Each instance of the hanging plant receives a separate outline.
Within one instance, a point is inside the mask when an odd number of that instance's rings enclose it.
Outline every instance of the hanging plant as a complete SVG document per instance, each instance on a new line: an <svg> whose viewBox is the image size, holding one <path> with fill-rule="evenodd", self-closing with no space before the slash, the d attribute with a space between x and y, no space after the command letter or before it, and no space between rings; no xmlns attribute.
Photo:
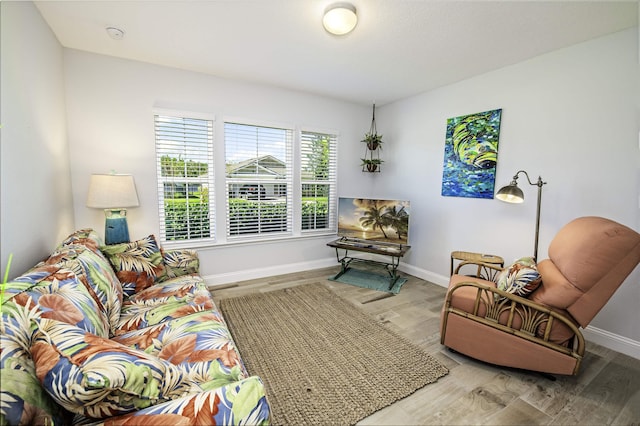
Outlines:
<svg viewBox="0 0 640 426"><path fill-rule="evenodd" d="M379 157L379 149L381 149L382 141L382 136L377 133L375 118L375 102L373 106L371 126L369 132L365 134L364 138L361 142L366 143L366 148L364 154L364 158L362 158L362 170L370 172L380 171L380 165L383 161Z"/></svg>
<svg viewBox="0 0 640 426"><path fill-rule="evenodd" d="M361 164L364 172L366 168L366 171L371 172L375 172L378 170L378 166L384 162L385 161L378 158L371 159L361 158L362 162Z"/></svg>
<svg viewBox="0 0 640 426"><path fill-rule="evenodd" d="M384 136L377 134L374 129L374 133L366 133L364 138L362 142L366 143L369 150L373 151L379 148L381 149L382 147L382 142L383 144L382 137Z"/></svg>

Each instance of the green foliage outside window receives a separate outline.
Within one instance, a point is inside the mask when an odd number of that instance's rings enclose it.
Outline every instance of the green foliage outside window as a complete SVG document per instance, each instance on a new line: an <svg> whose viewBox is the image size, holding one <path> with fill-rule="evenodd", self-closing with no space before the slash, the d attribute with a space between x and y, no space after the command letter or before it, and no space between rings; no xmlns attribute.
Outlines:
<svg viewBox="0 0 640 426"><path fill-rule="evenodd" d="M255 233L276 232L286 232L286 202L265 202L241 199L230 199L230 206L230 235L239 235ZM165 199L165 221L167 240L180 240L210 237L209 213L207 199ZM326 227L328 220L328 203L326 198L312 198L303 200L302 211L302 229L316 229Z"/></svg>
<svg viewBox="0 0 640 426"><path fill-rule="evenodd" d="M316 135L310 142L309 151L305 154L306 160L305 165L303 168L303 173L306 172L305 177L312 180L327 180L329 177L329 138L325 135Z"/></svg>
<svg viewBox="0 0 640 426"><path fill-rule="evenodd" d="M231 199L229 211L229 235L236 235L271 232L283 232L287 230L287 207L286 202L264 202L241 199Z"/></svg>
<svg viewBox="0 0 640 426"><path fill-rule="evenodd" d="M327 198L311 198L309 199L303 199L302 208L302 228L303 230L328 228L329 212Z"/></svg>
<svg viewBox="0 0 640 426"><path fill-rule="evenodd" d="M190 160L186 161L180 158L171 157L167 155L163 155L160 160L161 162L161 175L164 177L195 177L206 176L208 169L207 163Z"/></svg>
<svg viewBox="0 0 640 426"><path fill-rule="evenodd" d="M165 202L165 231L167 240L182 240L198 238L206 238L210 237L209 209L208 201L197 199L196 200L190 199L167 199Z"/></svg>

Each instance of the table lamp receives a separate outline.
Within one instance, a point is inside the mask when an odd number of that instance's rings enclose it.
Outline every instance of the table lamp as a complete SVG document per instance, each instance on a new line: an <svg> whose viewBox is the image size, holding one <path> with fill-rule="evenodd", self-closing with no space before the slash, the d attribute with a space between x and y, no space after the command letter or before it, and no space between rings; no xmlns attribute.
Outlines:
<svg viewBox="0 0 640 426"><path fill-rule="evenodd" d="M524 173L529 184L538 187L536 220L534 250L534 260L537 260L538 244L539 230L540 216L541 200L542 186L547 182L543 182L540 175L536 183L532 183L526 171L520 169L516 174L510 184L501 188L496 194L496 198L502 201L513 203L520 203L524 202L524 195L522 190L517 185L517 180L520 173Z"/></svg>
<svg viewBox="0 0 640 426"><path fill-rule="evenodd" d="M100 208L104 209L105 215L105 242L107 245L112 244L116 244L130 241L126 216L126 208L139 206L134 180L132 175L122 174L92 174L90 182L86 205L91 208Z"/></svg>

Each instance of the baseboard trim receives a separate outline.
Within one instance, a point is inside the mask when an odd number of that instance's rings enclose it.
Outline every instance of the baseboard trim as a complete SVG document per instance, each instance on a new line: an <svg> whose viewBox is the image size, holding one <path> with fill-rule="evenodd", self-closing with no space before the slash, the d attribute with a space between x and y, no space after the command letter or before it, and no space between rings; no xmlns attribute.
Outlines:
<svg viewBox="0 0 640 426"><path fill-rule="evenodd" d="M281 265L206 276L202 276L208 286L212 288L240 281L263 278L272 276L337 266L335 257L312 261ZM586 340L640 360L640 342L589 325L582 333ZM406 264L401 262L397 268L401 271L443 287L448 287L449 277Z"/></svg>
<svg viewBox="0 0 640 426"><path fill-rule="evenodd" d="M587 341L597 344L624 354L637 359L640 359L640 342L610 332L605 330L590 326L587 326L587 328L583 330L583 335Z"/></svg>
<svg viewBox="0 0 640 426"><path fill-rule="evenodd" d="M398 269L401 271L443 287L448 287L449 277L434 273L408 264L400 263Z"/></svg>
<svg viewBox="0 0 640 426"><path fill-rule="evenodd" d="M203 276L204 281L207 283L208 287L214 287L219 285L223 285L236 282L262 278L291 273L301 272L307 270L320 269L335 266L337 265L335 257L333 257L314 261L294 263L267 267L262 268L250 269L228 273Z"/></svg>

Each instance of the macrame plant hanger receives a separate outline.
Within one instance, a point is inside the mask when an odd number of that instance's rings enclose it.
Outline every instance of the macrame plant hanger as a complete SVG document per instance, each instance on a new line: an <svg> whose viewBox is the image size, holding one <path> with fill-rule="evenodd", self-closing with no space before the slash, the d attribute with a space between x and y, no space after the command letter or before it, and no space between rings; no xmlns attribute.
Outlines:
<svg viewBox="0 0 640 426"><path fill-rule="evenodd" d="M382 162L379 157L379 151L381 148L381 138L377 134L377 130L375 118L375 104L374 102L372 112L372 119L369 132L363 142L365 142L365 152L363 160L362 169L363 172L380 172L381 167L380 166Z"/></svg>

